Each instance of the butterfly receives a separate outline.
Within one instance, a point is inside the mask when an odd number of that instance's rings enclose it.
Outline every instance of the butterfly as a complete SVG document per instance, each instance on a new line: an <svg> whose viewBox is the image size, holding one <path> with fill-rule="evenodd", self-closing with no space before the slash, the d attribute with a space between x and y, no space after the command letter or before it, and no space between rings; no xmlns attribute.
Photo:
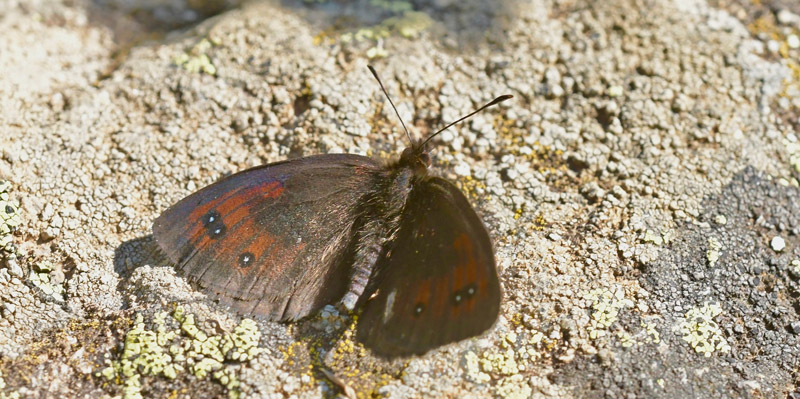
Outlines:
<svg viewBox="0 0 800 399"><path fill-rule="evenodd" d="M387 358L422 354L439 346L482 334L494 324L500 311L501 293L492 244L487 230L463 193L452 182L427 174L431 161L426 145L438 133L488 107L512 97L505 94L422 140L413 140L400 119L411 144L396 161L387 164L368 157L351 154L317 155L259 166L230 175L186 197L168 208L154 222L153 231L156 242L188 280L198 285L211 297L240 313L275 321L294 321L305 317L332 303L360 311L355 337L374 353ZM369 67L399 118L399 114L374 69Z"/></svg>

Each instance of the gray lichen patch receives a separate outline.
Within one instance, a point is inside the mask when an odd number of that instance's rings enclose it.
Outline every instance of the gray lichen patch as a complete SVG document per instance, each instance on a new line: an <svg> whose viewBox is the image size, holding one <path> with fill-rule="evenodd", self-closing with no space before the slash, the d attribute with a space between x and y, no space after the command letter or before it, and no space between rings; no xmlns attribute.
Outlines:
<svg viewBox="0 0 800 399"><path fill-rule="evenodd" d="M773 251L767 238L773 236L775 230L789 231L800 228L799 208L800 190L774 183L750 168L745 168L720 194L706 199L697 223L688 223L676 232L674 239L653 262L643 265L640 281L647 293L648 310L661 316L647 321L649 331L661 331L653 345L633 346L635 356L616 350L614 365L622 370L645 370L635 381L647 385L646 391L658 397L690 392L694 395L709 396L724 392L745 396L750 388L731 384L731 376L740 373L730 363L754 356L763 357L765 361L744 369L749 378L758 378L762 387L775 387L792 378L788 370L798 355L798 336L793 329L794 315L792 300L777 293L797 291L798 287L793 262L795 256ZM694 356L709 359L692 367L706 368L718 376L712 383L692 372L689 380L671 372L664 373L660 366L677 362L689 367ZM713 267L709 267L707 249L710 236L725 244L726 256L718 257ZM636 311L621 312L620 323L629 326L640 323L641 317ZM628 390L627 382L613 382L602 377L597 383L609 386L611 390ZM726 224L710 223L720 214L726 214L728 220ZM648 356L659 356L659 364L648 364ZM787 248L796 248L796 236L787 241ZM588 364L581 360L574 367L583 367ZM593 392L585 384L580 392ZM759 378L766 372L770 378Z"/></svg>
<svg viewBox="0 0 800 399"><path fill-rule="evenodd" d="M0 249L9 255L14 252L12 240L12 235L17 229L21 223L20 210L20 205L18 201L12 200L10 196L11 186L10 182L0 180Z"/></svg>
<svg viewBox="0 0 800 399"><path fill-rule="evenodd" d="M60 267L55 267L47 262L35 262L28 274L28 281L40 290L46 296L51 297L57 301L63 302L65 298L65 290L63 285L65 278L64 274Z"/></svg>

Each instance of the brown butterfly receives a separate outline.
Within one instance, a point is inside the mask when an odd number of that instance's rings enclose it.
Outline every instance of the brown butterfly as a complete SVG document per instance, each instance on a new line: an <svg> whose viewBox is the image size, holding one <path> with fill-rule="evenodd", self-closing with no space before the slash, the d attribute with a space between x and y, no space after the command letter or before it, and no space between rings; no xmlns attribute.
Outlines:
<svg viewBox="0 0 800 399"><path fill-rule="evenodd" d="M156 219L152 230L157 243L188 279L204 288L207 293L241 313L278 321L302 319L327 304L342 303L346 308L361 310L356 337L379 356L390 357L422 354L441 345L478 335L491 327L498 317L501 294L492 246L487 230L461 191L446 179L428 175L430 160L426 144L440 132L490 106L512 97L506 94L474 111L405 149L399 159L387 165L367 157L348 154L317 155L255 167L221 179L174 204ZM383 90L387 93L373 68L369 67Z"/></svg>

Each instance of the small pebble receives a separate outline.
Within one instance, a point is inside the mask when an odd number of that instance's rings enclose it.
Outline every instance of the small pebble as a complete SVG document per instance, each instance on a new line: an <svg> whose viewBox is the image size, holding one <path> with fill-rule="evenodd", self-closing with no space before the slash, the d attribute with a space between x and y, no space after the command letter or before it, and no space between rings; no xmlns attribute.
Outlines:
<svg viewBox="0 0 800 399"><path fill-rule="evenodd" d="M795 321L790 324L790 325L792 332L796 335L800 335L800 321Z"/></svg>
<svg viewBox="0 0 800 399"><path fill-rule="evenodd" d="M795 34L790 34L787 38L787 44L789 48L794 49L800 48L800 37L799 37Z"/></svg>
<svg viewBox="0 0 800 399"><path fill-rule="evenodd" d="M59 268L54 269L56 270L51 271L49 275L51 283L57 285L58 285L62 284L65 280L65 275L63 271Z"/></svg>
<svg viewBox="0 0 800 399"><path fill-rule="evenodd" d="M453 170L456 174L456 175L464 177L466 176L470 176L471 172L470 166L466 163L462 162L454 166Z"/></svg>
<svg viewBox="0 0 800 399"><path fill-rule="evenodd" d="M778 41L774 40L769 40L767 43L767 48L770 53L777 53L780 49L780 44Z"/></svg>
<svg viewBox="0 0 800 399"><path fill-rule="evenodd" d="M455 137L455 136L451 131L447 130L445 130L439 135L439 139L444 143L448 143L452 142Z"/></svg>
<svg viewBox="0 0 800 399"><path fill-rule="evenodd" d="M780 24L785 25L789 25L795 23L800 23L800 16L797 15L786 9L780 10L777 14L777 19Z"/></svg>
<svg viewBox="0 0 800 399"><path fill-rule="evenodd" d="M21 278L23 277L23 271L16 259L8 259L7 262L8 270L10 275Z"/></svg>
<svg viewBox="0 0 800 399"><path fill-rule="evenodd" d="M784 249L786 245L784 239L779 236L777 236L772 239L770 243L771 247L774 251L779 252L783 250Z"/></svg>

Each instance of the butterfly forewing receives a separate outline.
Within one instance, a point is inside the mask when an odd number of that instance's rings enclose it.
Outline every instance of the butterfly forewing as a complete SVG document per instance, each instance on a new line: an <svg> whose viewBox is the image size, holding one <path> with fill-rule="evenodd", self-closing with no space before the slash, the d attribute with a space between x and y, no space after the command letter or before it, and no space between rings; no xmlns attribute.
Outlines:
<svg viewBox="0 0 800 399"><path fill-rule="evenodd" d="M276 320L295 320L303 317L327 304L337 302L344 294L350 281L351 233L361 195L367 190L378 164L367 157L343 154L315 156L257 167L229 176L190 195L169 208L156 219L153 229L157 243L188 279L239 312Z"/></svg>
<svg viewBox="0 0 800 399"><path fill-rule="evenodd" d="M491 242L484 226L462 193L452 184L440 178L426 178L414 186L406 205L395 241L385 248L375 267L375 279L363 298L366 303L358 325L357 338L377 354L388 357L422 354L435 347L480 334L492 326L499 314L501 294Z"/></svg>

